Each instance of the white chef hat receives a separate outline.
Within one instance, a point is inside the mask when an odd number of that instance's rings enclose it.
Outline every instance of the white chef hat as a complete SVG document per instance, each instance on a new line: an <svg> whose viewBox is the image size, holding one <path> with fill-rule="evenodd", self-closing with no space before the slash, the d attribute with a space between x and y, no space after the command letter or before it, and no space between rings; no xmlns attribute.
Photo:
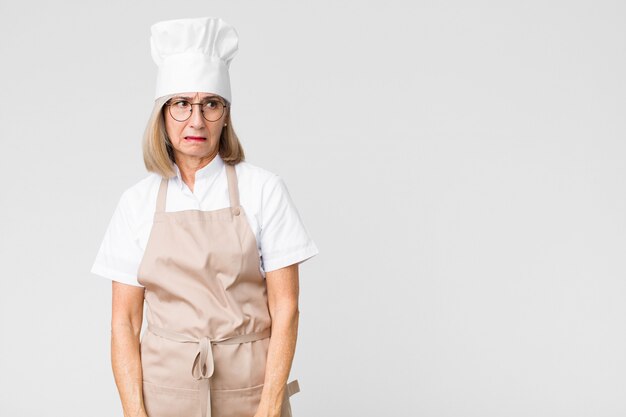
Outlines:
<svg viewBox="0 0 626 417"><path fill-rule="evenodd" d="M155 99L170 94L188 92L205 92L217 94L231 103L231 94L229 74L229 66L238 49L238 35L234 28L220 18L212 17L180 19L157 22L151 26L151 55L158 68Z"/></svg>

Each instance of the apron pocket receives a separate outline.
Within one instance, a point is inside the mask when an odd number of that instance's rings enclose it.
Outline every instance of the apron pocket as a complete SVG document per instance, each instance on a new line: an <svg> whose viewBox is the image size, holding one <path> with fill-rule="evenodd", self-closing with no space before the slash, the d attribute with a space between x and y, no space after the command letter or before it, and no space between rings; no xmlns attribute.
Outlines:
<svg viewBox="0 0 626 417"><path fill-rule="evenodd" d="M143 381L143 390L144 406L149 417L177 417L181 416L190 417L200 417L201 415L199 396L199 391L194 389L179 388L157 385L149 382Z"/></svg>
<svg viewBox="0 0 626 417"><path fill-rule="evenodd" d="M178 388L159 385L144 381L143 390L144 406L149 417L201 417L199 390L194 389ZM230 417L253 416L256 412L259 405L264 384L241 389L211 390L212 417ZM281 417L293 417L290 401L290 397L300 391L297 379L286 384L281 411Z"/></svg>
<svg viewBox="0 0 626 417"><path fill-rule="evenodd" d="M235 417L248 416L252 417L256 412L259 405L264 384L241 389L215 390L211 390L212 412L212 417Z"/></svg>

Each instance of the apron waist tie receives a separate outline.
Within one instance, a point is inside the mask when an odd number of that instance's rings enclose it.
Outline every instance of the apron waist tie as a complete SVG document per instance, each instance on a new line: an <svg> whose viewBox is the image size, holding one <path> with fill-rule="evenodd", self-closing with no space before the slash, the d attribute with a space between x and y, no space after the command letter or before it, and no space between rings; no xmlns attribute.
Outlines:
<svg viewBox="0 0 626 417"><path fill-rule="evenodd" d="M204 379L200 386L200 396L202 417L211 417L210 378L213 374L214 370L214 363L212 349L211 345L218 344L234 344L245 343L263 339L270 337L271 333L271 327L259 332L255 332L242 335L238 335L212 340L208 337L202 337L198 339L190 336L159 327L148 324L148 331L149 331L161 337L174 341L184 343L198 343L198 351L194 360L191 371L193 378L198 380Z"/></svg>

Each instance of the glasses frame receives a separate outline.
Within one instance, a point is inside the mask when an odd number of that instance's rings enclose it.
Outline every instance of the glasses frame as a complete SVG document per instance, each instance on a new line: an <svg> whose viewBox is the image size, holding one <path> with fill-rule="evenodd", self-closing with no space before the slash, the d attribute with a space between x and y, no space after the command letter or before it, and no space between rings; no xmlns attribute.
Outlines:
<svg viewBox="0 0 626 417"><path fill-rule="evenodd" d="M228 106L224 101L216 98L211 97L204 102L192 103L188 100L180 98L174 98L169 100L163 105L168 107L168 112L173 119L179 122L183 122L189 120L193 113L193 105L201 105L200 110L203 118L209 122L215 122L221 119L224 115ZM214 120L211 120L206 117L202 108L208 101L215 101L219 102L222 106L222 112L218 118ZM182 120L177 119L172 115L171 110L171 105L183 101L188 103L191 107L188 117Z"/></svg>

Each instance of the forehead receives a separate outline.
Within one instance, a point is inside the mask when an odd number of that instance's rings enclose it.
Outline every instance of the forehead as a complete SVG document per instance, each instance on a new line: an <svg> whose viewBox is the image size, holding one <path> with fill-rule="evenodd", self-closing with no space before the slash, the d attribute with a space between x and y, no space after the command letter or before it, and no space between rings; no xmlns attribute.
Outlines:
<svg viewBox="0 0 626 417"><path fill-rule="evenodd" d="M183 93L179 93L174 95L174 97L190 99L190 100L195 98L202 99L206 98L215 97L220 98L220 96L216 94L203 92L185 92Z"/></svg>

